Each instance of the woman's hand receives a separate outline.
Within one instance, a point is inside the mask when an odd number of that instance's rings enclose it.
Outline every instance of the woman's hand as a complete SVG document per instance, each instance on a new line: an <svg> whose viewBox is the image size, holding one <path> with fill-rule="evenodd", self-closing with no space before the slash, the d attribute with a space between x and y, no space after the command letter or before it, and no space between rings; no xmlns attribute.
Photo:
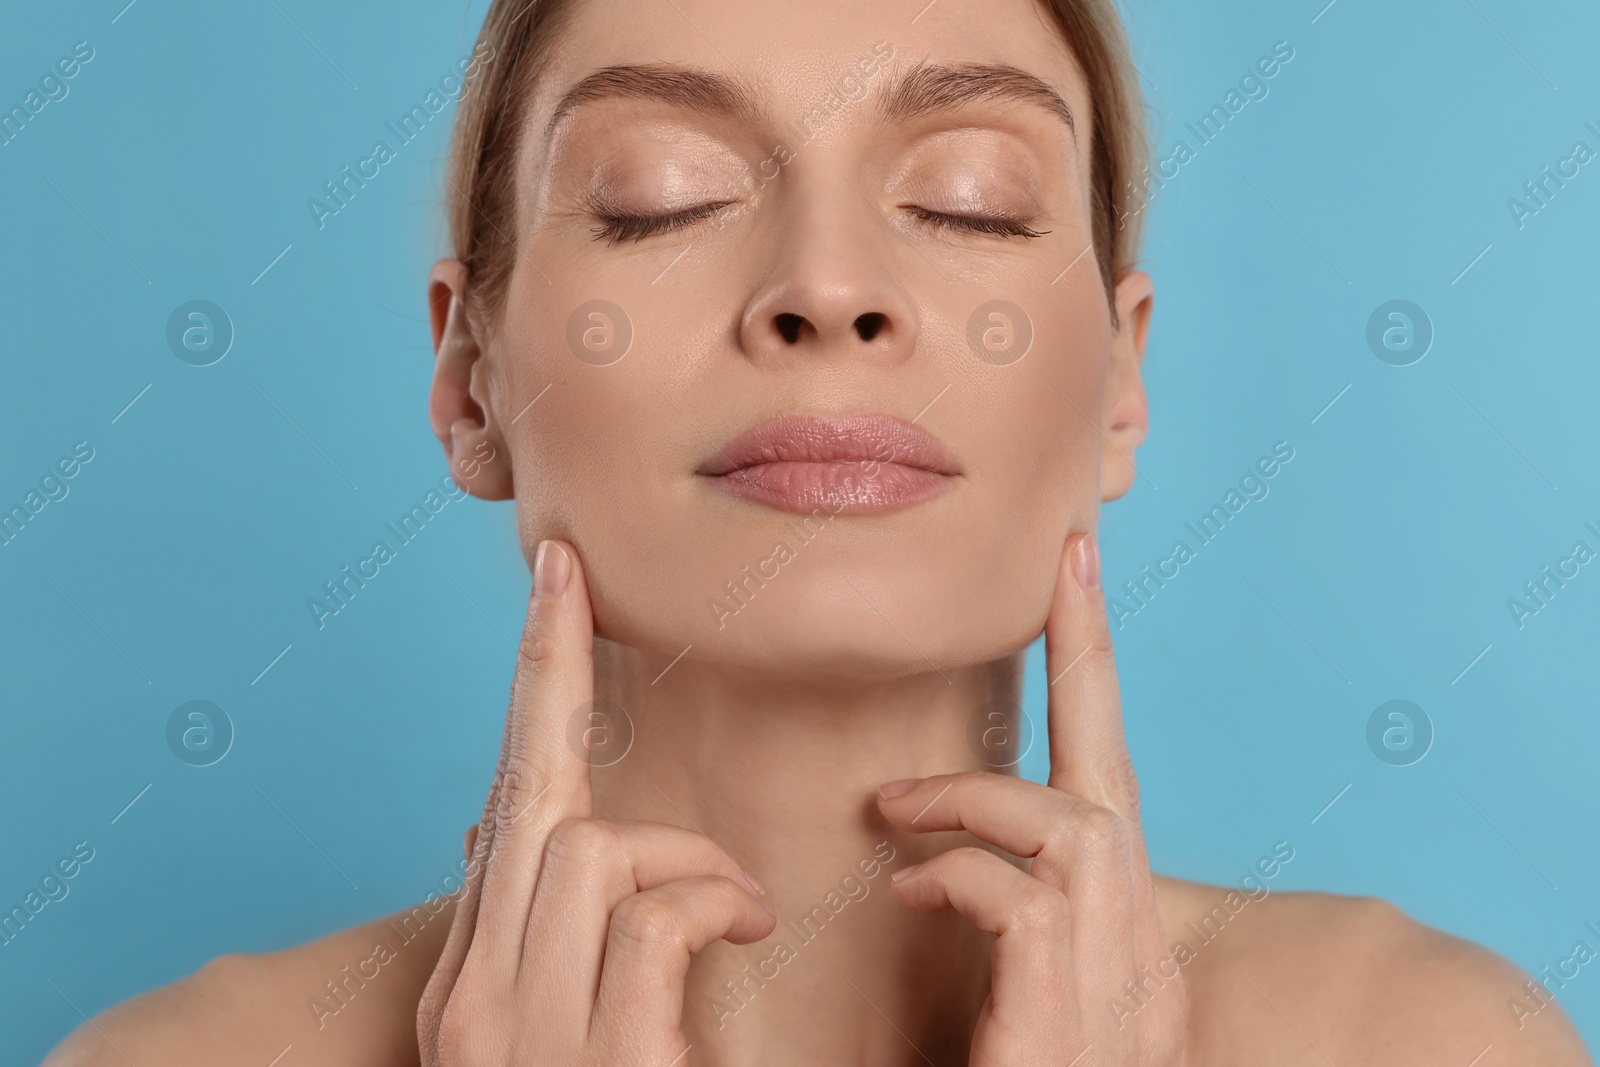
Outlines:
<svg viewBox="0 0 1600 1067"><path fill-rule="evenodd" d="M567 743L569 722L593 700L592 617L586 582L571 544L546 541L540 547L498 767L480 824L469 838L472 859L446 944L418 1007L418 1037L425 1067L678 1065L689 1047L680 1026L689 956L717 938L747 944L771 935L776 922L757 885L703 835L661 823L600 821L591 817L590 763Z"/></svg>
<svg viewBox="0 0 1600 1067"><path fill-rule="evenodd" d="M881 788L880 809L891 823L910 832L963 830L1018 857L1032 857L1031 874L976 846L957 848L895 873L894 893L904 903L929 913L951 907L982 929L994 933L991 990L976 1027L970 1058L973 1067L1004 1065L1145 1065L1173 1067L1181 1062L1187 1016L1182 978L1167 949L1139 821L1137 785L1125 743L1112 647L1092 535L1068 539L1046 628L1051 770L1048 786L994 773L978 772L890 782Z"/></svg>

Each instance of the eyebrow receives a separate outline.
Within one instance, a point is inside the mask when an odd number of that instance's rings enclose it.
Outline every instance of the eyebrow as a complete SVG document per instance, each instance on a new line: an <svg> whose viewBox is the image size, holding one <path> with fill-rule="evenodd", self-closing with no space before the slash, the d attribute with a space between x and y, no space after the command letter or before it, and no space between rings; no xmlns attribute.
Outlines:
<svg viewBox="0 0 1600 1067"><path fill-rule="evenodd" d="M1060 119L1069 129L1076 145L1077 135L1074 114L1062 97L1043 80L1025 70L1004 64L976 63L947 64L923 62L903 73L891 84L880 105L880 116L889 121L904 122L954 111L972 103L984 101L1019 103L1042 107Z"/></svg>
<svg viewBox="0 0 1600 1067"><path fill-rule="evenodd" d="M937 63L923 61L896 76L879 99L877 114L883 121L902 122L953 112L977 102L1020 103L1042 108L1063 121L1077 144L1076 122L1072 110L1055 90L1037 76L1011 65L992 63ZM717 72L671 64L656 64L607 66L584 77L561 96L544 131L547 144L557 125L584 104L610 99L648 99L712 117L729 118L754 125L768 118L753 89L745 82Z"/></svg>
<svg viewBox="0 0 1600 1067"><path fill-rule="evenodd" d="M731 118L755 125L767 117L755 94L745 83L720 73L677 65L655 64L609 66L589 74L564 93L558 102L544 131L546 144L560 122L584 104L610 99L649 99L715 118Z"/></svg>

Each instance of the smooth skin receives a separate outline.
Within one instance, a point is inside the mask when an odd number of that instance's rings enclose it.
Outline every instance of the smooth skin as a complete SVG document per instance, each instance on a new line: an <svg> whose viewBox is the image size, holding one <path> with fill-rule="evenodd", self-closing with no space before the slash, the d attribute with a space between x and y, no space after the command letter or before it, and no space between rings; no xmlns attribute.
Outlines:
<svg viewBox="0 0 1600 1067"><path fill-rule="evenodd" d="M504 303L491 317L470 310L463 263L437 263L428 288L436 363L428 414L454 476L478 498L511 501L528 566L552 579L551 540L569 567L558 594L530 597L498 773L468 851L473 879L367 980L346 977L405 921L398 915L277 953L223 956L191 977L103 1012L54 1052L49 1067L562 1064L943 1067L956 1064L1343 1067L1383 1064L1573 1067L1590 1062L1557 1004L1518 1025L1507 1006L1527 977L1486 950L1426 928L1377 900L1274 891L1247 904L1121 1027L1111 1001L1234 892L1149 872L1102 599L1072 567L1103 503L1127 493L1150 422L1141 370L1154 299L1150 276L1128 270L1108 297L1092 255L1088 160L1093 111L1081 73L1032 0L758 3L742 0L581 0L531 104L516 171L515 261ZM900 513L838 517L722 626L706 601L771 548L787 517L720 493L694 472L717 445L756 421L794 411L836 416L879 410L919 421L960 460L959 485ZM1024 650L1043 631L1050 661L1051 781L1041 786L993 772L966 743L974 708L1020 698ZM1038 104L969 94L914 119L878 111L892 83L921 62L1006 65L1045 82L1076 115L1075 132ZM756 114L711 114L656 94L585 102L543 136L559 95L596 70L653 64L742 80ZM880 39L895 49L861 101L838 112L759 190L740 184ZM1008 367L976 360L964 338L974 308L997 297L1026 309L1035 349ZM567 726L591 696L627 708L636 736L626 759L592 768L567 745ZM623 307L634 329L627 357L604 368L577 359L566 343L569 318L596 296ZM654 217L725 200L710 216L639 241L595 240L596 205ZM1017 217L1038 237L963 230L959 217ZM838 909L811 940L791 931L834 896ZM334 981L344 991L336 1013L312 1007ZM754 983L782 941L793 958Z"/></svg>

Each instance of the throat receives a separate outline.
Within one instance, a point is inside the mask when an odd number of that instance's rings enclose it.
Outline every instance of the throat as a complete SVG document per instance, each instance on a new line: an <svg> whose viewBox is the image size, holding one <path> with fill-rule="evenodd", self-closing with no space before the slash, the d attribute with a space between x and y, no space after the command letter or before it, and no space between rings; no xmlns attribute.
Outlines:
<svg viewBox="0 0 1600 1067"><path fill-rule="evenodd" d="M793 906L777 901L778 927L770 938L744 947L718 941L695 957L685 986L684 1028L700 1062L718 1067L757 1063L786 1067L817 1064L966 1064L974 1028L988 990L992 939L951 912L928 915L913 912L891 896L887 870L859 883L871 888L852 899L837 885L821 891L816 900Z"/></svg>
<svg viewBox="0 0 1600 1067"><path fill-rule="evenodd" d="M671 684L652 685L662 666L624 645L596 641L596 696L627 709L633 742L625 758L592 771L595 817L662 821L700 833L764 887L777 918L773 933L754 944L714 942L693 956L686 979L683 1024L697 1063L711 1065L964 1064L989 985L992 938L952 911L925 914L903 904L892 892L893 872L959 846L992 848L963 831L909 834L887 823L877 807L877 788L885 781L968 770L991 770L972 749L967 732L974 709L1020 695L1022 654L960 670L834 688L743 676L684 659L667 676Z"/></svg>

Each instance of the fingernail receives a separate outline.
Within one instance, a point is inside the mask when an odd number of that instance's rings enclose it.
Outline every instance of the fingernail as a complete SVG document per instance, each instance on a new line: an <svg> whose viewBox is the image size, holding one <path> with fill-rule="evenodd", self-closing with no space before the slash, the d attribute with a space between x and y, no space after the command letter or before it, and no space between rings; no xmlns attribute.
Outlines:
<svg viewBox="0 0 1600 1067"><path fill-rule="evenodd" d="M902 868L892 873L891 878L891 882L898 883L920 867L920 864L914 864Z"/></svg>
<svg viewBox="0 0 1600 1067"><path fill-rule="evenodd" d="M879 789L880 796L885 799L892 799L908 792L917 784L917 778L890 781L881 785Z"/></svg>
<svg viewBox="0 0 1600 1067"><path fill-rule="evenodd" d="M1099 556L1095 536L1091 533L1085 535L1074 548L1072 564L1076 579L1083 588L1090 589L1099 588L1100 572Z"/></svg>
<svg viewBox="0 0 1600 1067"><path fill-rule="evenodd" d="M570 561L565 552L551 540L542 540L536 552L533 583L535 596L544 598L556 596L564 590L569 580L571 568Z"/></svg>
<svg viewBox="0 0 1600 1067"><path fill-rule="evenodd" d="M772 905L764 899L758 899L758 902L764 911L770 916L775 917L776 913Z"/></svg>
<svg viewBox="0 0 1600 1067"><path fill-rule="evenodd" d="M766 891L762 885L751 875L741 868L740 873L745 880L750 884L759 897L766 897Z"/></svg>

